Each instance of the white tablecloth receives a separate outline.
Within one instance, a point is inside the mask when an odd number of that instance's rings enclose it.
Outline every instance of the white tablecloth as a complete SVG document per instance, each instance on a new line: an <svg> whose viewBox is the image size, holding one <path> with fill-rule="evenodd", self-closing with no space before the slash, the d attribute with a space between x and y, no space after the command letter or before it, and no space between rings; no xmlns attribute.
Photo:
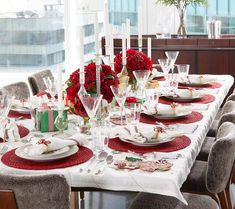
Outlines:
<svg viewBox="0 0 235 209"><path fill-rule="evenodd" d="M186 148L173 153L171 154L179 153L183 156L176 160L172 159L168 160L174 164L171 170L166 172L158 172L150 173L138 170L132 171L128 171L116 170L108 166L100 175L94 175L93 173L79 172L79 169L88 165L89 161L81 165L62 169L34 171L30 170L23 170L10 168L0 163L0 172L6 174L34 175L37 174L52 174L52 173L65 175L70 185L74 187L91 187L121 191L140 191L166 195L173 196L186 203L180 191L181 186L186 179L194 162L196 157L199 152L204 139L215 117L217 112L234 81L233 77L226 75L221 75L219 76L213 75L217 80L219 82L223 84L221 88L215 89L208 89L208 93L213 94L216 99L214 102L207 104L194 104L193 106L195 111L201 112L204 116L202 120L194 124L180 125L180 130L196 130L192 133L192 131L188 131L187 136L189 136L191 140L191 144ZM124 159L127 154L128 153L114 154L115 159L120 158ZM29 121L25 120L24 123L29 125ZM4 144L0 144L0 150L3 145ZM21 145L19 144L21 143L13 145L16 146Z"/></svg>

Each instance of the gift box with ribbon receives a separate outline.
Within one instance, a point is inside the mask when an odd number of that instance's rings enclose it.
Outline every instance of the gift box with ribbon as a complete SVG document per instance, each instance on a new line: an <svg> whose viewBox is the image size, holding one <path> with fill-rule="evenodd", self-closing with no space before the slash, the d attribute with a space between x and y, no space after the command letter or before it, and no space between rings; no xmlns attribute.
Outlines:
<svg viewBox="0 0 235 209"><path fill-rule="evenodd" d="M55 120L58 115L58 109L56 109L53 107L48 106L44 104L39 108L36 109L36 117L35 119L36 123L35 125L37 130L41 131L42 132L51 132L58 131L58 130L54 123ZM67 109L65 109L63 113L64 116L67 120Z"/></svg>

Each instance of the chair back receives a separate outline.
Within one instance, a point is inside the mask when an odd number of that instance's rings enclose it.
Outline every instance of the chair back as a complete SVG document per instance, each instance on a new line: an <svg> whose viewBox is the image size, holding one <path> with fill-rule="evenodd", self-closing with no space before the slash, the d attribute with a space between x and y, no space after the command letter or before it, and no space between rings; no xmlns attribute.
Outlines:
<svg viewBox="0 0 235 209"><path fill-rule="evenodd" d="M15 96L15 99L27 99L30 95L30 91L28 86L27 83L23 82L17 82L15 83L14 83L4 86L0 89L0 94L2 95L6 95Z"/></svg>
<svg viewBox="0 0 235 209"><path fill-rule="evenodd" d="M226 122L230 122L235 123L235 101L230 100L228 101L227 101L223 107L221 112L221 116L218 123L218 129L222 123Z"/></svg>
<svg viewBox="0 0 235 209"><path fill-rule="evenodd" d="M43 70L28 77L28 80L32 91L34 95L42 91L45 91L46 90L46 86L43 80L44 77L49 77L53 79L53 76L51 71L49 70Z"/></svg>
<svg viewBox="0 0 235 209"><path fill-rule="evenodd" d="M70 205L70 200L69 202L70 194L70 188L65 178L61 176L57 175L30 176L8 175L0 175L0 197L5 195L12 200L14 199L13 196L14 195L17 203L16 207L12 209L23 209L27 208L34 209L69 209ZM1 199L1 206L9 201L5 199ZM8 196L4 190L10 190Z"/></svg>
<svg viewBox="0 0 235 209"><path fill-rule="evenodd" d="M235 124L234 124L230 122L224 122L220 127L217 133L218 137L211 149L208 159L208 164L206 178L206 185L208 189L211 193L217 193L217 194L225 190L230 178L233 167L235 154Z"/></svg>
<svg viewBox="0 0 235 209"><path fill-rule="evenodd" d="M226 102L231 100L234 101L235 101L235 91L231 94L230 94L226 100Z"/></svg>

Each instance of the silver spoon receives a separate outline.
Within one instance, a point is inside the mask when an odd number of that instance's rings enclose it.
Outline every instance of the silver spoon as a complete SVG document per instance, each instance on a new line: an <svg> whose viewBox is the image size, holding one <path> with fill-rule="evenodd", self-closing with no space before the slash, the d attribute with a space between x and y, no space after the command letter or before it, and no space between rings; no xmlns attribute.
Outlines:
<svg viewBox="0 0 235 209"><path fill-rule="evenodd" d="M104 171L104 170L106 166L106 165L110 165L113 161L114 159L112 155L108 155L106 159L106 164L95 173L95 175L97 175Z"/></svg>
<svg viewBox="0 0 235 209"><path fill-rule="evenodd" d="M98 154L97 159L98 162L95 164L94 168L97 166L107 158L108 154L107 152L103 151L102 151ZM90 173L92 168L88 168L87 172Z"/></svg>

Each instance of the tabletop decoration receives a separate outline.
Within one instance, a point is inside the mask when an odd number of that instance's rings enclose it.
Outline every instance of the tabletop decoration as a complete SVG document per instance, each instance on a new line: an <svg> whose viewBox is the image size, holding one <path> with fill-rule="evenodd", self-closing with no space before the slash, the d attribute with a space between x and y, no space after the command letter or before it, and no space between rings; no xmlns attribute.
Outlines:
<svg viewBox="0 0 235 209"><path fill-rule="evenodd" d="M70 77L67 82L67 88L66 90L68 99L70 104L69 105L71 112L82 117L88 117L88 116L78 96L78 91L80 87L79 74L79 69L71 73ZM100 81L101 79L101 94L103 95L103 99L104 99L109 103L111 102L114 96L110 88L111 85L118 85L119 83L118 79L115 72L112 71L110 66L105 65L101 64ZM97 93L96 84L96 64L93 62L85 66L85 88L88 94L95 94Z"/></svg>
<svg viewBox="0 0 235 209"><path fill-rule="evenodd" d="M60 130L58 128L54 122L58 115L58 111L59 112L57 108L51 107L44 103L40 106L41 107L36 108L36 112L35 116L36 120L36 130L38 130L42 132L51 132ZM63 117L66 121L67 119L67 109L64 109L63 112ZM66 130L67 126L67 124L65 128Z"/></svg>
<svg viewBox="0 0 235 209"><path fill-rule="evenodd" d="M148 161L143 161L142 159L134 160L136 161L130 160L129 161L129 157L128 159L127 156L125 160L119 160L115 161L114 165L115 165L117 169L123 169L134 170L138 169L144 171L150 172L159 171L166 171L170 170L173 165L173 164L169 162L166 160Z"/></svg>
<svg viewBox="0 0 235 209"><path fill-rule="evenodd" d="M126 52L126 71L123 70L122 55L122 53L117 54L114 60L115 64L115 72L120 75L128 75L129 79L129 84L133 84L134 85L136 84L136 80L134 76L133 71L138 70L148 70L152 71L152 60L143 53L132 49L128 49Z"/></svg>
<svg viewBox="0 0 235 209"><path fill-rule="evenodd" d="M159 152L171 152L180 150L185 148L191 144L191 142L190 138L184 135L182 136L175 137L175 139L167 143L157 145L153 146L140 146L129 143L122 141L118 138L113 138L109 140L108 147L114 150L122 152L129 152L131 151L136 153L140 153Z"/></svg>
<svg viewBox="0 0 235 209"><path fill-rule="evenodd" d="M79 146L79 151L73 155L69 157L61 159L51 162L52 161L44 162L37 162L23 159L19 157L15 154L15 149L12 150L4 154L1 159L2 163L10 167L19 169L32 170L46 170L64 168L73 166L81 164L89 160L93 156L93 152L89 148L81 146Z"/></svg>

